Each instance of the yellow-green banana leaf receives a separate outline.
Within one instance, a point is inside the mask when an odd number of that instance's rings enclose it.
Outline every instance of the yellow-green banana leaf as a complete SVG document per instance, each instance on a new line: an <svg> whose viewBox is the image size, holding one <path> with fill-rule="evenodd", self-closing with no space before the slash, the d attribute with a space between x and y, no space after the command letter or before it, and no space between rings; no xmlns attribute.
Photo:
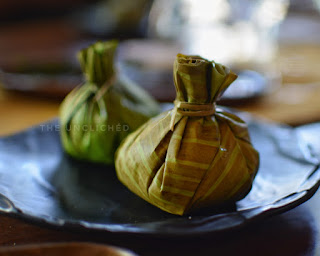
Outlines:
<svg viewBox="0 0 320 256"><path fill-rule="evenodd" d="M65 98L60 107L61 139L65 151L74 157L85 160L109 164L114 164L114 154L121 141L131 132L135 130L144 123L151 117L159 113L159 106L148 94L135 84L121 75L116 73L114 69L114 54L117 47L117 41L110 41L106 42L98 42L79 52L78 57L85 76L85 80L84 84L75 89Z"/></svg>
<svg viewBox="0 0 320 256"><path fill-rule="evenodd" d="M151 119L123 141L116 154L116 170L119 180L133 192L147 201L163 210L173 214L182 215L191 211L235 201L244 197L250 190L259 165L259 157L258 153L251 144L246 124L237 116L217 107L216 109L214 103L234 80L238 77L223 65L212 62L196 56L186 56L179 54L174 62L174 80L177 92L176 102L182 102L186 105L206 106L206 108L212 104L215 113L209 115L204 111L193 116L188 115L188 109L184 109L180 112L175 108Z"/></svg>

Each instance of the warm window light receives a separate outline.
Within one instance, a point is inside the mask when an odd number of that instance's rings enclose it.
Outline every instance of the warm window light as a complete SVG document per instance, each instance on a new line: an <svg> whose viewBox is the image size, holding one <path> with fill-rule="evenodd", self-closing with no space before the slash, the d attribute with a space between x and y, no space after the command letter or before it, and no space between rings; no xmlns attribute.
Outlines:
<svg viewBox="0 0 320 256"><path fill-rule="evenodd" d="M207 24L213 24L218 21L226 19L230 14L230 5L227 1L223 0L214 0L216 1L208 0L196 0L198 1L190 0L183 0L184 4L182 8L182 15L186 20L190 24L198 24L200 25L204 23Z"/></svg>

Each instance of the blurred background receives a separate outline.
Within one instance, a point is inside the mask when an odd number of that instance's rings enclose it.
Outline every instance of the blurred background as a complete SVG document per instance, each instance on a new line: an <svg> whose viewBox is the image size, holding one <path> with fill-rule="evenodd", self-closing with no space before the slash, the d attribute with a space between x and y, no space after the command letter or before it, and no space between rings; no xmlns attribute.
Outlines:
<svg viewBox="0 0 320 256"><path fill-rule="evenodd" d="M171 102L176 97L172 77L172 66L176 53L195 54L225 64L238 73L239 77L226 92L220 104L247 111L263 118L294 125L320 121L320 0L196 0L108 0L98 1L80 0L48 1L32 0L0 0L0 135L14 132L57 116L60 102L67 93L83 81L75 52L97 40L120 39L120 45L117 56L117 66L119 70L144 88L160 102Z"/></svg>

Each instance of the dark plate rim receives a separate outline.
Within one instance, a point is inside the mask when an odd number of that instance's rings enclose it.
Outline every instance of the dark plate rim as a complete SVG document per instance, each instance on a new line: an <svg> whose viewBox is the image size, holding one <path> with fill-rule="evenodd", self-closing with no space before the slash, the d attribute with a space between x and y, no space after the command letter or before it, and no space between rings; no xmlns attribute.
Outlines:
<svg viewBox="0 0 320 256"><path fill-rule="evenodd" d="M215 235L228 232L239 230L244 227L249 226L265 218L269 218L276 215L283 213L292 209L309 200L317 191L320 185L320 179L314 186L307 190L298 193L305 194L292 202L283 206L264 211L250 218L246 218L242 215L243 222L218 230L190 232L183 232L190 227L184 226L184 230L180 230L179 232L169 232L165 231L140 229L128 226L129 228L117 231L107 228L87 227L79 223L66 222L62 224L53 221L49 221L24 213L17 209L12 204L13 208L11 211L0 209L0 215L8 217L12 217L25 222L41 227L64 231L75 231L83 233L105 233L117 235L123 235L146 236L156 238L163 238L167 237L172 238L187 238L200 237L208 235ZM319 166L318 166L316 171L320 171ZM221 217L222 217L228 214L222 214ZM197 227L201 227L201 225L197 225ZM2 194L1 197L5 197ZM111 226L116 224L110 224Z"/></svg>

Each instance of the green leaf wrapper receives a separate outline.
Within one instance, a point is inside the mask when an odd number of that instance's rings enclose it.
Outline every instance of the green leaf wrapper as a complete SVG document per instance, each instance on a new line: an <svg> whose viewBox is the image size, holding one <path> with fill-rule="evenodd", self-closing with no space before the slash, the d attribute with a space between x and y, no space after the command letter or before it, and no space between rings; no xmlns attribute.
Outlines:
<svg viewBox="0 0 320 256"><path fill-rule="evenodd" d="M174 64L174 80L177 93L174 109L163 113L153 118L130 135L123 141L116 154L116 170L119 180L133 192L147 201L163 210L173 214L182 215L201 208L216 206L228 203L232 203L244 197L250 190L259 165L259 154L251 144L246 124L238 117L220 108L216 108L215 102L227 88L237 77L234 73L224 66L207 60L197 56L185 56L179 53Z"/></svg>
<svg viewBox="0 0 320 256"><path fill-rule="evenodd" d="M98 42L79 52L78 56L85 78L84 84L76 88L65 98L60 107L61 137L62 144L66 152L76 158L96 162L108 164L114 164L114 154L121 141L131 132L135 130L144 123L151 117L159 113L159 106L147 93L131 81L116 73L114 67L114 55L118 44L115 40L106 42Z"/></svg>

